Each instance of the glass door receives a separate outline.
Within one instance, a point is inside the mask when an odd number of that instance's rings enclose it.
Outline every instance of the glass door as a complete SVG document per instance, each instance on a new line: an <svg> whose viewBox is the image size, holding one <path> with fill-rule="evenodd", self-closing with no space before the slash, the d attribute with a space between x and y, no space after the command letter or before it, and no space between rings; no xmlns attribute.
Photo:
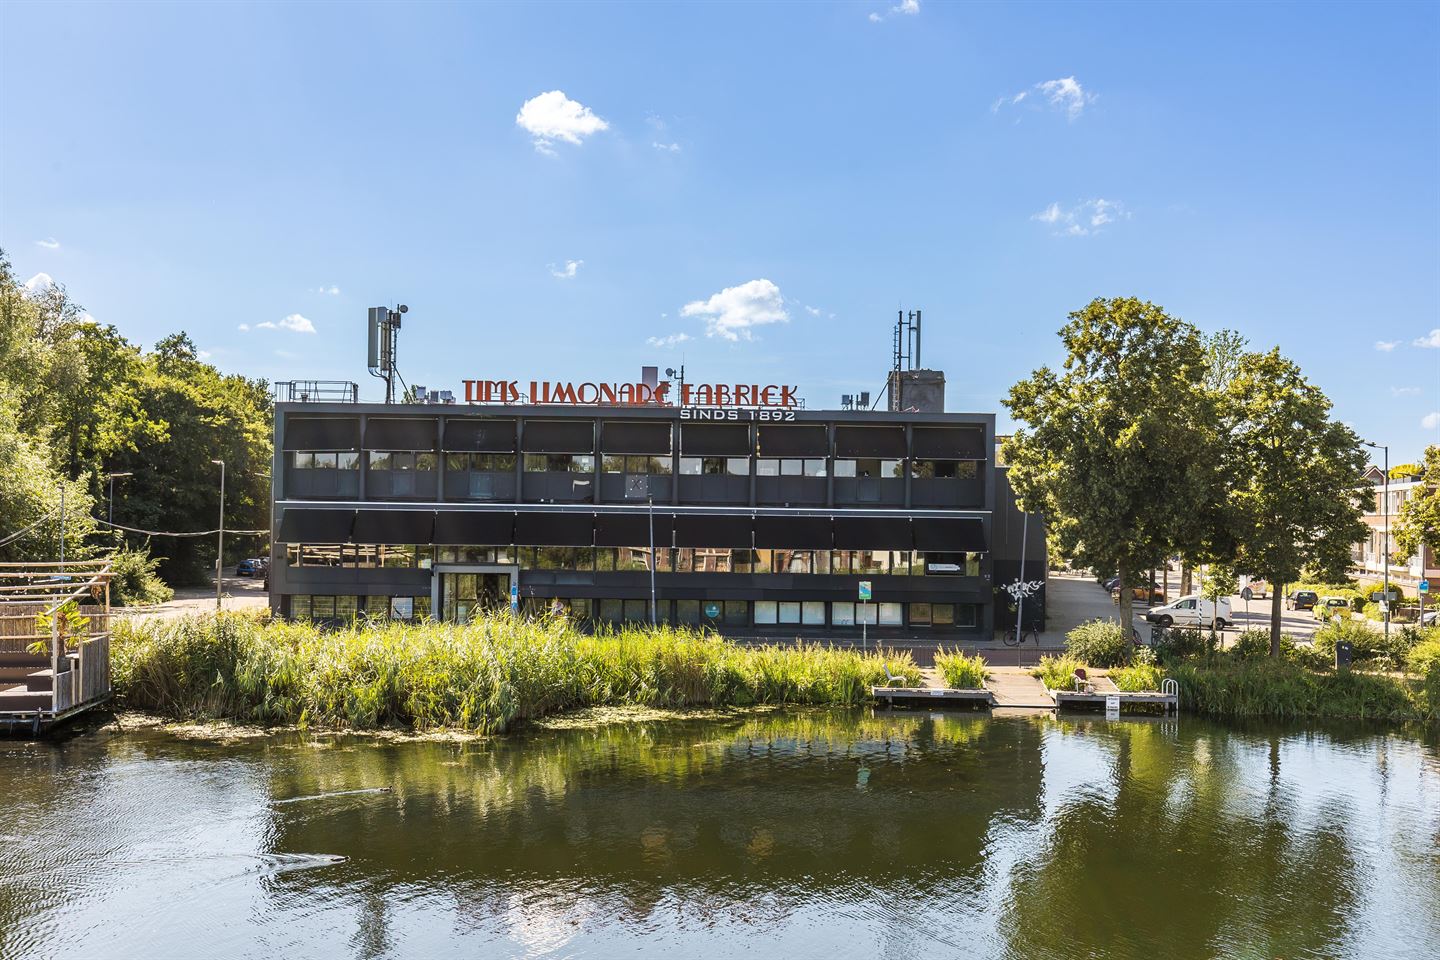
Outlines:
<svg viewBox="0 0 1440 960"><path fill-rule="evenodd" d="M509 608L512 573L505 571L498 572L477 570L472 572L458 571L445 571L440 573L440 602L441 620L464 623L485 612L494 612Z"/></svg>

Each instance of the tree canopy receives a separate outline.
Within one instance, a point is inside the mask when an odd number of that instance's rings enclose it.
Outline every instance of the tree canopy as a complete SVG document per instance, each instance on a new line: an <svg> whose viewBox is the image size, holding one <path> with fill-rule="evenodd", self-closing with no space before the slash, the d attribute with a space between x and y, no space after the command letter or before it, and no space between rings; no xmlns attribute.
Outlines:
<svg viewBox="0 0 1440 960"><path fill-rule="evenodd" d="M1414 468L1412 475L1418 475L1421 483L1401 505L1394 528L1394 535L1397 558L1402 561L1415 557L1425 548L1433 555L1440 555L1440 445L1430 445L1425 449L1423 467Z"/></svg>
<svg viewBox="0 0 1440 960"><path fill-rule="evenodd" d="M167 337L147 352L114 328L91 319L59 284L26 291L0 251L0 541L49 516L27 533L0 546L0 559L52 559L58 554L59 486L66 486L67 554L78 555L115 539L100 535L110 472L134 474L115 483L115 523L165 533L214 529L219 511L218 459L226 460L226 527L236 529L267 529L271 418L267 383L221 372L203 361L184 332ZM159 572L172 583L198 582L207 575L215 558L212 538L159 537L153 547L164 556ZM253 552L256 544L239 541L235 550Z"/></svg>

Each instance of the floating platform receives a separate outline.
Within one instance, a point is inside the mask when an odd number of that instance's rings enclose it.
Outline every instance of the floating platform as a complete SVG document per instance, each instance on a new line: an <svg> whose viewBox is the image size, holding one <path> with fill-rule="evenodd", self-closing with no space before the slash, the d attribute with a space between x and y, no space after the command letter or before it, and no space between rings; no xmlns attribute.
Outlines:
<svg viewBox="0 0 1440 960"><path fill-rule="evenodd" d="M917 687L877 687L872 687L872 696L879 702L889 706L912 706L924 703L931 705L977 708L990 708L994 702L991 692L986 689L968 689Z"/></svg>
<svg viewBox="0 0 1440 960"><path fill-rule="evenodd" d="M1179 699L1178 694L1165 693L1153 691L1145 692L1083 692L1059 690L1049 690L1051 697L1055 700L1057 708L1097 709L1104 710L1108 699L1117 698L1122 712L1128 708L1161 706L1166 713L1178 712Z"/></svg>

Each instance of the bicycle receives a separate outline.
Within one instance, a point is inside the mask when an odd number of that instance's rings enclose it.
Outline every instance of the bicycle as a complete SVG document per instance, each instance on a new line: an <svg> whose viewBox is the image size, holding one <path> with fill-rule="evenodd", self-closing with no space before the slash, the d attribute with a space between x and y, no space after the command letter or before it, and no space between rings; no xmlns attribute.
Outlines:
<svg viewBox="0 0 1440 960"><path fill-rule="evenodd" d="M1018 636L1014 631L1006 631L1002 637L1004 644L1010 647L1019 647L1033 640L1036 646L1040 646L1040 631L1037 623L1032 621L1030 628L1026 631L1020 632Z"/></svg>

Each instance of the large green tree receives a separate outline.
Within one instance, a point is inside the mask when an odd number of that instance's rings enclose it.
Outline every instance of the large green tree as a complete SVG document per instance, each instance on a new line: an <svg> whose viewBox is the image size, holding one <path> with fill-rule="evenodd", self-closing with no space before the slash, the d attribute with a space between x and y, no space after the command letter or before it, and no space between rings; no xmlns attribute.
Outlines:
<svg viewBox="0 0 1440 960"><path fill-rule="evenodd" d="M1403 562L1422 553L1427 548L1432 555L1440 555L1440 445L1430 445L1425 450L1423 467L1415 472L1420 475L1421 483L1401 505L1394 528L1394 535L1397 559Z"/></svg>
<svg viewBox="0 0 1440 960"><path fill-rule="evenodd" d="M1358 437L1346 426L1331 418L1331 404L1322 391L1305 379L1298 367L1273 349L1266 353L1247 353L1227 388L1223 418L1226 434L1223 446L1230 490L1228 502L1235 540L1235 568L1240 572L1265 577L1273 586L1271 612L1271 654L1280 656L1282 584L1296 580L1304 569L1323 577L1344 578L1353 545L1367 534L1361 518L1366 495L1358 482L1367 461Z"/></svg>
<svg viewBox="0 0 1440 960"><path fill-rule="evenodd" d="M1013 387L1004 403L1021 425L1006 446L1010 479L1025 510L1045 512L1050 531L1066 556L1093 569L1117 569L1121 579L1121 600L1128 624L1133 575L1159 563L1176 551L1198 554L1207 539L1212 513L1206 508L1221 496L1216 441L1217 411L1213 393L1205 388L1213 360L1197 330L1153 304L1133 298L1096 299L1072 315L1059 333L1067 353L1059 373L1044 366Z"/></svg>

